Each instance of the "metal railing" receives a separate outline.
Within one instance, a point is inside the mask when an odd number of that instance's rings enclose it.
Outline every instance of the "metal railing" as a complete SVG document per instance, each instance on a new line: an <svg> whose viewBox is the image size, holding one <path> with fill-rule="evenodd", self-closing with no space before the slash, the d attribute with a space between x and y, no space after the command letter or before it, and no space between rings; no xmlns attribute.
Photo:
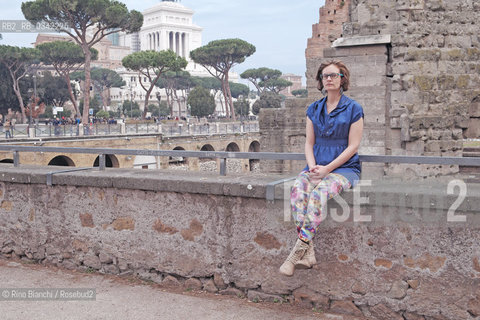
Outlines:
<svg viewBox="0 0 480 320"><path fill-rule="evenodd" d="M105 170L105 155L136 155L162 157L164 156L175 157L213 158L220 159L220 175L226 175L226 159L233 159L275 160L305 160L305 155L302 153L285 153L263 152L235 152L213 151L196 151L174 150L154 150L132 149L94 148L58 147L30 146L8 145L0 145L0 151L9 151L13 152L13 162L15 167L20 166L19 157L19 152L47 152L60 154L63 153L72 153L95 154L99 155L99 170ZM402 156L380 155L359 155L360 162L391 163L416 164L453 165L480 167L480 157L452 157L418 156Z"/></svg>
<svg viewBox="0 0 480 320"><path fill-rule="evenodd" d="M214 123L210 122L206 123L161 123L144 122L140 123L121 123L117 124L103 123L88 124L83 126L76 124L52 125L38 124L33 127L35 137L70 137L83 135L84 136L102 136L126 134L161 134L165 136L198 135L241 133L259 132L259 126L258 122L232 123ZM20 137L24 138L29 136L28 125L21 124L15 126L13 133L13 137ZM0 138L5 136L5 131L4 127L0 126Z"/></svg>

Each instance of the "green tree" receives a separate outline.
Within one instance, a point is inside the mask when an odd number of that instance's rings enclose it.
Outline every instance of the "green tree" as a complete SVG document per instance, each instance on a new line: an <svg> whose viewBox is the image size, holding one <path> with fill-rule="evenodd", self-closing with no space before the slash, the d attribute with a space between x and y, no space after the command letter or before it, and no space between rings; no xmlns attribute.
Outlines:
<svg viewBox="0 0 480 320"><path fill-rule="evenodd" d="M8 69L12 82L13 90L17 98L20 108L22 116L22 122L26 122L25 106L21 91L20 82L26 75L31 73L34 68L39 63L40 53L37 49L31 48L24 48L2 45L0 47L0 62Z"/></svg>
<svg viewBox="0 0 480 320"><path fill-rule="evenodd" d="M96 118L109 118L110 114L108 111L102 110L100 110L95 114Z"/></svg>
<svg viewBox="0 0 480 320"><path fill-rule="evenodd" d="M9 109L13 109L13 106L18 106L18 100L15 93L13 89L13 81L10 75L10 71L8 69L4 64L0 63L0 114L7 114ZM25 77L19 80L19 86L23 101L29 100L29 96L28 89L33 87L31 79Z"/></svg>
<svg viewBox="0 0 480 320"><path fill-rule="evenodd" d="M173 117L173 105L175 101L179 107L178 113L180 116L181 104L186 104L186 93L195 85L190 75L187 71L168 71L163 73L156 84L160 88L166 89L165 90L167 98L167 104L171 110L171 114ZM179 97L178 92L181 92L180 96Z"/></svg>
<svg viewBox="0 0 480 320"><path fill-rule="evenodd" d="M177 56L172 50L157 51L149 50L147 51L142 51L133 53L123 58L122 63L124 67L130 70L137 71L139 75L139 82L141 86L146 92L144 106L143 118L145 117L151 92L159 79L163 72L172 71L178 71L185 68L187 66L187 62L184 58ZM149 81L141 81L144 76Z"/></svg>
<svg viewBox="0 0 480 320"><path fill-rule="evenodd" d="M26 19L33 23L43 21L55 27L60 31L65 33L72 37L77 44L81 46L85 57L84 69L85 73L85 84L83 90L83 96L88 97L91 83L90 68L92 55L90 49L97 43L110 34L117 33L121 31L131 32L135 32L139 31L143 23L143 17L141 13L134 10L128 11L126 5L115 0L35 0L23 2L21 8ZM89 103L88 99L86 101L82 119L86 123L88 119ZM68 29L59 27L59 22L70 26Z"/></svg>
<svg viewBox="0 0 480 320"><path fill-rule="evenodd" d="M108 93L108 90L114 87L118 88L124 86L125 82L117 72L113 70L102 68L93 68L91 71L91 77L95 87L98 88L99 93L101 97L103 106L110 105L110 97L106 97L106 93Z"/></svg>
<svg viewBox="0 0 480 320"><path fill-rule="evenodd" d="M241 74L241 78L249 80L256 88L260 95L266 90L269 90L273 92L277 93L293 84L289 81L281 78L282 73L280 70L263 67L261 68L253 69L249 69L245 71Z"/></svg>
<svg viewBox="0 0 480 320"><path fill-rule="evenodd" d="M279 94L282 90L292 85L292 82L282 78L278 78L276 79L270 79L266 81L261 81L260 85L271 92Z"/></svg>
<svg viewBox="0 0 480 320"><path fill-rule="evenodd" d="M244 84L230 82L229 84L230 86L231 94L233 98L238 98L241 96L245 97L248 96L249 92L250 91L248 86Z"/></svg>
<svg viewBox="0 0 480 320"><path fill-rule="evenodd" d="M42 100L48 105L52 105L58 107L64 107L65 102L69 100L70 96L67 84L62 77L56 77L52 76L50 72L44 72L42 77L39 79L37 87L37 93Z"/></svg>
<svg viewBox="0 0 480 320"><path fill-rule="evenodd" d="M208 89L201 87L196 87L189 93L188 98L188 103L191 109L191 116L205 117L213 114L215 110L215 100L213 96Z"/></svg>
<svg viewBox="0 0 480 320"><path fill-rule="evenodd" d="M245 117L249 115L250 105L249 101L243 97L241 97L236 101L234 102L235 112L243 117Z"/></svg>
<svg viewBox="0 0 480 320"><path fill-rule="evenodd" d="M252 113L256 115L259 113L261 108L281 108L282 98L279 94L272 92L266 91L260 95L260 98L253 104L252 109Z"/></svg>
<svg viewBox="0 0 480 320"><path fill-rule="evenodd" d="M291 94L297 97L306 98L308 95L308 90L306 89L296 89L298 90L294 90L290 93L293 93Z"/></svg>
<svg viewBox="0 0 480 320"><path fill-rule="evenodd" d="M44 64L53 66L59 75L63 77L67 85L70 99L74 107L76 117L81 117L75 95L72 88L70 74L80 69L85 61L85 56L81 47L74 43L67 41L55 41L40 44L36 47L41 53L41 60ZM95 48L90 48L92 60L96 60L98 56L98 52Z"/></svg>
<svg viewBox="0 0 480 320"><path fill-rule="evenodd" d="M234 120L236 120L232 97L229 84L229 72L234 65L244 62L246 58L252 55L256 50L255 46L241 39L224 39L209 42L207 45L200 47L190 52L190 56L193 61L205 67L210 74L220 80L222 84L222 91L224 96L227 114L227 117L230 117Z"/></svg>
<svg viewBox="0 0 480 320"><path fill-rule="evenodd" d="M221 81L217 78L213 77L195 77L197 76L191 78L194 86L200 86L205 88L211 91L213 91L214 98L218 96L219 93L222 94L222 85ZM219 99L221 104L222 113L226 114L224 103L222 99Z"/></svg>

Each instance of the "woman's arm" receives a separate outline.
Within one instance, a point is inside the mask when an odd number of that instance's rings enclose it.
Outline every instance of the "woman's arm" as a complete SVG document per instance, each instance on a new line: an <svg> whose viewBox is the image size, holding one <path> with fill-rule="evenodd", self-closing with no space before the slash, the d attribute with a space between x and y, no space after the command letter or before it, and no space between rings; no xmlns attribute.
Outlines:
<svg viewBox="0 0 480 320"><path fill-rule="evenodd" d="M315 142L315 135L313 122L307 116L306 123L306 135L305 150L305 154L307 162L309 169L315 168L316 162L313 149Z"/></svg>

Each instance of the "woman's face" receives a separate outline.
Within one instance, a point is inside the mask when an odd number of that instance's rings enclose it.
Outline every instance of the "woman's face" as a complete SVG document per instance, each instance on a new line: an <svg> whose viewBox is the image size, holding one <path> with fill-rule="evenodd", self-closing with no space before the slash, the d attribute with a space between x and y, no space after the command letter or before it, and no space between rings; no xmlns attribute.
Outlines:
<svg viewBox="0 0 480 320"><path fill-rule="evenodd" d="M322 82L325 89L325 90L330 91L340 90L342 78L343 77L339 76L340 73L340 69L335 65L330 65L326 67L325 67L322 72Z"/></svg>

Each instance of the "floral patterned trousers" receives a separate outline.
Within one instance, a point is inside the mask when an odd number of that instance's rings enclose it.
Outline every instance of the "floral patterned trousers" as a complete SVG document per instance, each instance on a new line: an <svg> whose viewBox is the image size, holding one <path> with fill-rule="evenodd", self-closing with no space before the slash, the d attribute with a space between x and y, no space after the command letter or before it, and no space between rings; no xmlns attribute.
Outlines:
<svg viewBox="0 0 480 320"><path fill-rule="evenodd" d="M311 182L307 171L304 171L299 174L294 183L291 193L291 207L294 220L297 227L298 237L302 240L308 242L314 238L316 231L322 220L326 219L326 214L325 210L327 201L342 192L342 191L351 187L349 180L340 174L330 173L317 184Z"/></svg>

